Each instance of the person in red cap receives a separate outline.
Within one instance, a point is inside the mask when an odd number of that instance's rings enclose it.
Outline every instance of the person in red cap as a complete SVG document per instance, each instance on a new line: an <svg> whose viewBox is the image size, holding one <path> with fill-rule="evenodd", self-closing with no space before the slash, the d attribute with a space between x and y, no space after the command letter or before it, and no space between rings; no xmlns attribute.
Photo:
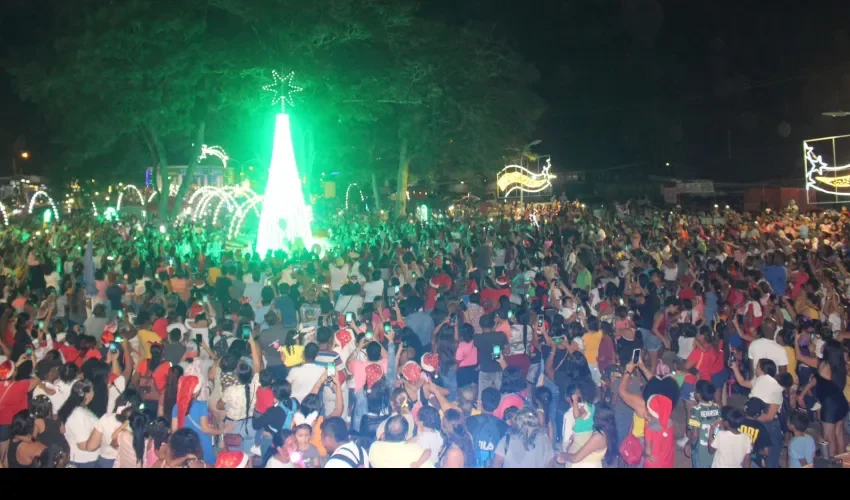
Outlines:
<svg viewBox="0 0 850 500"><path fill-rule="evenodd" d="M249 455L241 451L227 451L219 454L215 462L214 468L251 468L251 463Z"/></svg>
<svg viewBox="0 0 850 500"><path fill-rule="evenodd" d="M453 280L443 267L437 267L437 274L432 277L428 284L425 295L425 310L431 312L435 307L438 295L439 294L444 294L451 290L453 285Z"/></svg>
<svg viewBox="0 0 850 500"><path fill-rule="evenodd" d="M630 393L627 388L635 367L635 363L628 363L619 388L619 395L624 402L635 411L636 416L646 419L644 454L644 468L675 468L675 439L674 428L671 416L674 404L670 398L661 394L654 394L646 400L639 394Z"/></svg>
<svg viewBox="0 0 850 500"><path fill-rule="evenodd" d="M485 313L489 313L498 309L500 304L500 297L505 297L510 298L511 294L510 283L506 276L501 276L496 279L495 283L488 278L483 280L483 288L480 292L481 298L481 303L485 310Z"/></svg>

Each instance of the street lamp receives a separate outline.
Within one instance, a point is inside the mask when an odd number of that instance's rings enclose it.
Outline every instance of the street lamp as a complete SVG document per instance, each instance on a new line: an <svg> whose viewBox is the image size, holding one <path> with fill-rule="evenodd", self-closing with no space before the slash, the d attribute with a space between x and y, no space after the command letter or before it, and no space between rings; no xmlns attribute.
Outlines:
<svg viewBox="0 0 850 500"><path fill-rule="evenodd" d="M29 153L28 151L24 151L20 153L20 157L23 159L29 159L30 154Z"/></svg>

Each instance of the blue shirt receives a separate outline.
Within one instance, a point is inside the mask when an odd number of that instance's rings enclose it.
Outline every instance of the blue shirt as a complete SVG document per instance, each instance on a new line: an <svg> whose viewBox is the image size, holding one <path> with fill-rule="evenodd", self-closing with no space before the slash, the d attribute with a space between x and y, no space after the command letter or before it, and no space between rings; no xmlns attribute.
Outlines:
<svg viewBox="0 0 850 500"><path fill-rule="evenodd" d="M430 351L431 341L431 336L435 326L433 319L429 314L423 311L419 311L407 316L404 321L406 326L410 328L417 336L420 340L425 351Z"/></svg>
<svg viewBox="0 0 850 500"><path fill-rule="evenodd" d="M804 459L807 464L812 464L816 450L816 446L814 438L808 434L803 436L797 436L791 439L789 443L788 449L790 468L801 468L800 460Z"/></svg>
<svg viewBox="0 0 850 500"><path fill-rule="evenodd" d="M298 322L297 315L294 303L289 296L279 296L275 301L275 305L280 314L283 326L292 327L296 326Z"/></svg>
<svg viewBox="0 0 850 500"><path fill-rule="evenodd" d="M774 293L778 295L785 295L786 291L787 278L785 266L776 265L768 266L762 265L761 270L766 280L770 285Z"/></svg>
<svg viewBox="0 0 850 500"><path fill-rule="evenodd" d="M213 447L212 437L204 433L201 427L201 418L209 418L209 411L207 402L203 401L193 400L189 411L184 420L184 428L193 430L199 436L203 451L203 461L209 464L215 464L216 456ZM176 419L178 407L176 404L173 406L171 418Z"/></svg>
<svg viewBox="0 0 850 500"><path fill-rule="evenodd" d="M710 324L715 318L717 314L718 310L718 298L715 292L711 291L707 291L705 295L705 307L704 316L707 323Z"/></svg>

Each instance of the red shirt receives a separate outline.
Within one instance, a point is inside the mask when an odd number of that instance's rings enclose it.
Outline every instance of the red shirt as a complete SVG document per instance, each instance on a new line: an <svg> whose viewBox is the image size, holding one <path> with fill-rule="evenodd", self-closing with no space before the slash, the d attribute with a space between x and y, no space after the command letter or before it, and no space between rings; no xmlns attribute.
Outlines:
<svg viewBox="0 0 850 500"><path fill-rule="evenodd" d="M56 343L56 349L58 349L62 355L66 363L76 362L79 357L79 351L74 347L68 345L64 343Z"/></svg>
<svg viewBox="0 0 850 500"><path fill-rule="evenodd" d="M480 291L482 305L485 309L485 313L488 314L499 308L499 297L504 296L510 298L511 292L509 288L495 289L488 288Z"/></svg>
<svg viewBox="0 0 850 500"><path fill-rule="evenodd" d="M261 413L265 413L269 409L274 406L274 396L271 388L267 387L259 387L256 393L256 412Z"/></svg>
<svg viewBox="0 0 850 500"><path fill-rule="evenodd" d="M687 373L684 378L684 382L690 384L695 384L698 379L701 380L710 381L711 377L715 372L712 371L715 367L718 356L717 350L710 346L705 346L705 350L695 346L686 361L692 362L699 372L698 376Z"/></svg>
<svg viewBox="0 0 850 500"><path fill-rule="evenodd" d="M161 318L154 321L151 330L159 336L161 340L165 341L168 335L167 328L168 324L168 320L164 318Z"/></svg>
<svg viewBox="0 0 850 500"><path fill-rule="evenodd" d="M648 423L645 427L645 441L649 448L649 452L655 461L644 460L644 468L674 468L675 464L675 436L673 427L671 422L668 428L661 431L654 431Z"/></svg>
<svg viewBox="0 0 850 500"><path fill-rule="evenodd" d="M452 279L447 275L442 273L433 277L430 282L439 287L440 290L450 290L453 284ZM436 304L438 289L428 284L426 292L425 309L427 311L433 310Z"/></svg>
<svg viewBox="0 0 850 500"><path fill-rule="evenodd" d="M0 425L8 425L12 423L13 416L19 412L28 409L28 402L29 380L22 380L20 381L0 383Z"/></svg>

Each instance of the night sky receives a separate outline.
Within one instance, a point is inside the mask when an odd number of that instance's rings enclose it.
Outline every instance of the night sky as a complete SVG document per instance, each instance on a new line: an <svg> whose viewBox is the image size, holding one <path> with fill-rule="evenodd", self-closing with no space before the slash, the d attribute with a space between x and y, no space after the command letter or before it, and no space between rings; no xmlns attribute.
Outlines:
<svg viewBox="0 0 850 500"><path fill-rule="evenodd" d="M850 118L827 118L822 112L850 109L850 1L830 0L806 2L784 0L692 2L677 0L424 0L421 14L458 25L473 24L492 30L536 65L541 75L537 90L548 104L536 138L544 141L535 151L552 154L557 170L595 170L637 164L651 174L745 182L802 178L801 140L809 138L850 133ZM8 75L0 71L0 176L9 174L13 142L22 135L35 156L31 167L41 169L60 153L51 149L50 128L34 106L18 101ZM0 58L9 46L31 41L47 28L43 7L47 0L4 0L0 13Z"/></svg>

